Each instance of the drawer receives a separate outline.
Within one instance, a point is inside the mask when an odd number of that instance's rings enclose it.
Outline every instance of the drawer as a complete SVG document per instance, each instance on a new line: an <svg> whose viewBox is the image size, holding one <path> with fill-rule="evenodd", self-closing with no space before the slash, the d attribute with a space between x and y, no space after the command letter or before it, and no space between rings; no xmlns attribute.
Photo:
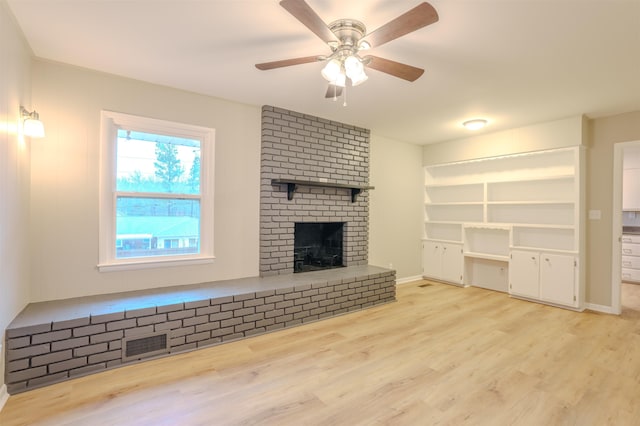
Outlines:
<svg viewBox="0 0 640 426"><path fill-rule="evenodd" d="M640 244L640 235L623 234L622 239L622 243L631 243Z"/></svg>
<svg viewBox="0 0 640 426"><path fill-rule="evenodd" d="M622 266L623 268L634 269L640 269L640 257L628 256L622 256Z"/></svg>
<svg viewBox="0 0 640 426"><path fill-rule="evenodd" d="M622 271L622 280L625 281L639 281L640 283L640 270L634 269L629 269L623 268Z"/></svg>
<svg viewBox="0 0 640 426"><path fill-rule="evenodd" d="M640 256L640 244L623 243L622 246L622 255L625 256Z"/></svg>

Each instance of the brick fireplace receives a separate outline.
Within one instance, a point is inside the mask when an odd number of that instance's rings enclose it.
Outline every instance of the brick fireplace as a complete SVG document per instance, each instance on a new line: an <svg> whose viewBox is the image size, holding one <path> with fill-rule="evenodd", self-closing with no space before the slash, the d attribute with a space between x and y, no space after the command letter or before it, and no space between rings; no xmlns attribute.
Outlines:
<svg viewBox="0 0 640 426"><path fill-rule="evenodd" d="M5 382L9 393L13 394L132 363L228 342L347 313L395 301L395 271L368 265L368 220L369 130L359 128L265 105L262 112L261 209L260 240L260 277L249 277L223 281L29 304L12 322L6 330ZM329 263L340 252L342 266L334 269L294 274L295 241L294 236L296 225L320 224L328 242L317 263ZM335 225L339 225L341 237L335 237ZM312 248L315 244L306 239L303 246ZM131 344L138 349L129 352Z"/></svg>
<svg viewBox="0 0 640 426"><path fill-rule="evenodd" d="M294 233L296 223L314 223L343 222L343 266L367 265L368 260L368 228L369 193L366 189L353 196L352 188L367 187L369 177L369 130L271 106L264 106L262 110L260 261L260 274L264 276L293 273L295 268ZM291 194L287 183L273 183L273 179L282 181L313 182L312 187L299 183ZM328 186L321 186L326 182Z"/></svg>

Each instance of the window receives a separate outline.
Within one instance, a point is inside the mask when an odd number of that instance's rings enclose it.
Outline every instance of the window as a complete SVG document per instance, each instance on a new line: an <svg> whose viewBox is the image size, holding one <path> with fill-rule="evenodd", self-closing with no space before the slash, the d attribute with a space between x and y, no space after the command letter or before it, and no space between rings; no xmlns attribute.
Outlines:
<svg viewBox="0 0 640 426"><path fill-rule="evenodd" d="M104 111L102 115L100 193L100 270L157 266L182 262L212 261L213 257L213 191L214 129Z"/></svg>

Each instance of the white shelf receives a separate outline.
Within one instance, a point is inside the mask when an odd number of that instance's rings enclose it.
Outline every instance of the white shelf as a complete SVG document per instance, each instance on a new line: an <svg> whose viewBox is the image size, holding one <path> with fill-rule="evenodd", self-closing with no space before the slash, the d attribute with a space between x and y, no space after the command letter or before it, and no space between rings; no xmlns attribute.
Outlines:
<svg viewBox="0 0 640 426"><path fill-rule="evenodd" d="M477 255L484 255L492 257L496 256L501 257L508 257L509 253L509 247L510 237L509 228L505 227L465 227L463 236L464 240L464 251L468 253L473 253Z"/></svg>
<svg viewBox="0 0 640 426"><path fill-rule="evenodd" d="M463 205L425 205L426 220L431 221L468 222L479 222L483 221L484 209L484 204L465 204Z"/></svg>
<svg viewBox="0 0 640 426"><path fill-rule="evenodd" d="M426 238L431 240L448 241L462 243L462 227L460 223L442 222L425 222L425 231L424 233Z"/></svg>
<svg viewBox="0 0 640 426"><path fill-rule="evenodd" d="M507 254L506 256L502 255L494 255L485 253L465 252L463 254L465 257L476 258L480 259L491 260L507 262L509 261L509 257Z"/></svg>
<svg viewBox="0 0 640 426"><path fill-rule="evenodd" d="M508 204L491 204L487 205L487 222L521 224L532 223L548 225L573 225L575 218L575 205L572 203L539 203L517 204L510 203Z"/></svg>
<svg viewBox="0 0 640 426"><path fill-rule="evenodd" d="M483 206L485 202L440 202L436 203L428 202L424 204L426 205L424 206L472 206L476 205L479 206Z"/></svg>
<svg viewBox="0 0 640 426"><path fill-rule="evenodd" d="M571 227L552 227L530 226L514 226L512 233L512 247L535 247L547 250L576 251L577 247L576 230Z"/></svg>
<svg viewBox="0 0 640 426"><path fill-rule="evenodd" d="M575 147L559 149L488 158L429 166L425 168L426 173L425 184L438 184L445 185L493 182L534 180L560 176L572 176L576 174L577 167Z"/></svg>
<svg viewBox="0 0 640 426"><path fill-rule="evenodd" d="M480 183L481 184L467 184L445 185L425 185L425 203L442 203L471 202L477 202L482 203L484 200L484 184Z"/></svg>
<svg viewBox="0 0 640 426"><path fill-rule="evenodd" d="M572 250L553 249L547 248L542 248L538 246L534 247L526 246L514 246L516 245L510 247L511 250L518 250L536 252L544 251L546 253L566 254L569 255L578 255L579 253L578 251Z"/></svg>
<svg viewBox="0 0 640 426"><path fill-rule="evenodd" d="M519 202L531 201L535 202L546 201L573 201L575 198L575 179L572 177L565 177L541 178L539 177L535 179L527 179L498 182L492 182L487 184L487 200L490 202Z"/></svg>
<svg viewBox="0 0 640 426"><path fill-rule="evenodd" d="M550 201L552 200L540 200L538 201L487 201L486 204L489 205L510 205L519 206L552 205L568 205L573 206L575 203L571 200Z"/></svg>

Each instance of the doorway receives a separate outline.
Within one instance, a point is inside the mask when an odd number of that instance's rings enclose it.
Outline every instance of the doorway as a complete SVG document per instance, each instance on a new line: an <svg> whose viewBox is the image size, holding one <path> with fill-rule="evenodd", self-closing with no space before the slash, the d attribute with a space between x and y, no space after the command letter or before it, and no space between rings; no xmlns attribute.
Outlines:
<svg viewBox="0 0 640 426"><path fill-rule="evenodd" d="M612 312L618 314L622 313L623 307L640 315L640 287L633 284L627 284L622 282L622 240L623 218L623 178L625 158L634 157L640 154L640 141L632 141L614 144L613 184L612 233Z"/></svg>

